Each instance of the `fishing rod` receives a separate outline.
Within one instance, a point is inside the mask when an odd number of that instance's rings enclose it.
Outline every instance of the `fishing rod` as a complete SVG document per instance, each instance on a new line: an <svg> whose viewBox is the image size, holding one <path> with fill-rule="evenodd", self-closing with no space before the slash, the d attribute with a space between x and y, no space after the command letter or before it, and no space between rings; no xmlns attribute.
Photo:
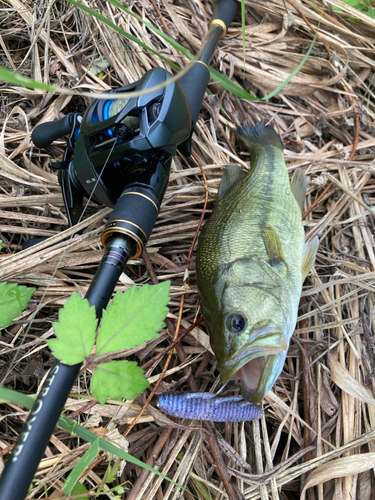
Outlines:
<svg viewBox="0 0 375 500"><path fill-rule="evenodd" d="M188 158L191 151L191 139L210 76L208 65L219 41L235 17L239 4L236 0L218 0L207 34L196 60L184 75L177 81L163 68L150 69L139 81L108 92L115 97L118 92L151 91L135 97L116 99L100 99L93 101L83 116L72 112L62 119L37 126L33 131L32 140L37 147L44 148L60 137L70 134L63 160L49 166L57 171L70 226L74 226L83 216L83 197L113 209L102 235L101 241L106 250L85 297L91 306L95 306L96 314L99 319L108 303L119 278L128 260L139 257L153 229L168 182L171 162L177 150ZM24 500L32 480L82 365L71 366L55 361L32 408L0 478L0 500Z"/></svg>

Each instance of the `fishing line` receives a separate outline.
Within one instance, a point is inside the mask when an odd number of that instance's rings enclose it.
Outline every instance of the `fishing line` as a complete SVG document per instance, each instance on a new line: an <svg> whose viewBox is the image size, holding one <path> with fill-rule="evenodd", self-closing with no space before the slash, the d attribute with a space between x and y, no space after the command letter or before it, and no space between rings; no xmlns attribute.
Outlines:
<svg viewBox="0 0 375 500"><path fill-rule="evenodd" d="M220 389L216 392L216 396L217 396L222 392L229 382L231 380L228 380L228 381L224 383Z"/></svg>
<svg viewBox="0 0 375 500"><path fill-rule="evenodd" d="M144 90L111 93L105 92L80 92L70 89L57 87L49 85L45 85L45 88L40 88L42 84L39 83L22 76L22 82L20 79L20 75L16 75L16 79L11 71L1 68L2 74L8 78L1 77L0 80L7 82L24 86L28 88L35 89L35 88L49 92L80 97L87 97L91 99L102 99L107 100L128 99L148 95L165 88L181 79L191 68L194 64L202 62L198 59L200 56L200 52L193 60L191 60L187 66L177 71L179 72L164 82ZM32 83L38 83L37 87Z"/></svg>
<svg viewBox="0 0 375 500"><path fill-rule="evenodd" d="M15 363L18 355L23 345L32 325L37 314L42 309L44 305L43 301L48 291L51 286L60 265L68 249L68 246L66 246L62 253L56 266L53 272L49 282L40 300L40 304L36 309L31 318L30 322L23 335L22 340L15 353L8 369L4 377L1 382L0 386L4 385L7 378L12 370ZM108 163L110 157L117 142L116 140L108 154L107 158L97 179L93 189L85 205L77 223L78 224L81 222L99 182ZM74 234L69 237L69 241L75 237Z"/></svg>

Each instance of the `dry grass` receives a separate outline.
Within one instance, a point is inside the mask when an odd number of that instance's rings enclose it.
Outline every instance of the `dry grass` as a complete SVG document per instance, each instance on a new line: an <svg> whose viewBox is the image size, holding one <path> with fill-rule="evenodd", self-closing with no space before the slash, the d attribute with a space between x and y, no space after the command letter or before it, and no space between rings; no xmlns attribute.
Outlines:
<svg viewBox="0 0 375 500"><path fill-rule="evenodd" d="M264 119L272 122L283 138L288 169L301 168L309 178L307 206L314 206L305 219L307 239L319 234L320 244L316 264L304 285L299 320L282 376L263 403L267 415L260 422L216 425L222 456L234 484L246 499L315 499L371 499L374 491L375 444L373 295L375 280L374 228L375 173L374 19L355 12L358 23L348 21L354 10L337 0L314 4L292 0L246 1L246 61L244 65L240 22L234 23L217 51L212 65L244 88L261 96L277 87L301 61L321 20L318 40L307 63L277 98L257 103L240 100L213 84L209 86L214 94L205 100L193 140L193 154L206 173L211 211L224 165L231 160L246 166L248 158L236 149L227 125ZM92 205L82 225L82 236L60 242L70 235L57 178L48 168L49 160L63 156L64 140L57 141L46 150L37 150L30 141L30 131L40 122L56 119L71 111L86 109L87 101L78 97L50 95L2 84L0 150L0 228L4 249L0 263L0 279L37 286L28 311L3 333L0 344L2 376L11 367L5 386L34 395L53 360L45 340L52 335L51 323L72 292L85 293L101 257L100 236L109 209ZM47 83L89 91L100 91L137 80L147 70L164 63L65 2L0 0L0 65ZM183 287L183 278L189 250L199 221L206 190L197 162L175 156L170 183L159 218L147 248L158 279L172 281L171 320L176 320L182 295L185 299L182 326L189 327L199 315L194 265L190 268L190 288ZM186 429L173 429L149 407L127 437L131 454L158 467L160 471L187 487L198 498L228 499L204 431L197 429L195 422L184 422ZM195 53L201 44L211 12L211 2L141 0L130 5L133 10ZM143 404L142 396L133 403L86 406L90 398L88 376L79 378L65 407L79 422L104 436L123 434ZM186 380L191 370L201 391L219 387L215 358L210 354L204 326L198 327L181 342L187 362L174 354L160 389L186 388ZM64 479L88 446L60 430L55 432L36 476L48 485L50 497L58 498ZM91 0L88 4L146 43L183 66L187 61L157 35L103 1ZM150 474L139 483L140 470L127 463L119 480L135 484L136 490L125 498L159 499L194 498ZM2 411L0 446L6 456L19 433L26 414L23 408L5 404ZM132 283L140 284L151 281L142 259L130 262L116 288L124 290ZM159 340L136 352L142 364L169 344L169 335L163 332ZM85 484L94 487L102 481L107 455L85 472ZM90 67L97 57L110 61L104 80L90 73ZM41 235L50 237L44 243L21 253L21 242ZM159 378L166 355L146 372L152 384ZM36 483L29 498L43 498L42 483ZM30 318L41 301L42 307L30 328ZM340 17L332 6L340 6L344 11ZM319 203L313 204L327 187Z"/></svg>

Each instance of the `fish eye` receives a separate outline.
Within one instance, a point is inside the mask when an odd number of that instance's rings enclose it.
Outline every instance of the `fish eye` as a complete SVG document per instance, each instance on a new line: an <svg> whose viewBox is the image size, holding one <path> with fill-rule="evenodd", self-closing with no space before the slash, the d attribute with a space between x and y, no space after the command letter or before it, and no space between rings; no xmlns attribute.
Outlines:
<svg viewBox="0 0 375 500"><path fill-rule="evenodd" d="M247 322L246 318L242 313L236 312L235 313L231 313L227 316L225 321L227 329L233 333L238 333L242 332L245 328L247 324Z"/></svg>

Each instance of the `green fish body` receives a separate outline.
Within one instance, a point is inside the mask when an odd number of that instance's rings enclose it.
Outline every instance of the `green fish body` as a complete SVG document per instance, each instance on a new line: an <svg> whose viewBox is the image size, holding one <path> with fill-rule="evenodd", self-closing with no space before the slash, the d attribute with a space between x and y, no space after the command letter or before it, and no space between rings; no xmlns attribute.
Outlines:
<svg viewBox="0 0 375 500"><path fill-rule="evenodd" d="M282 370L290 340L296 325L299 300L303 281L313 264L318 244L317 238L306 245L302 220L303 205L306 192L306 179L302 171L296 171L290 183L283 155L283 147L280 139L272 127L261 122L254 126L238 128L237 134L251 152L251 169L247 175L237 166L229 164L225 169L213 213L201 232L197 250L197 275L200 303L210 336L211 344L217 358L222 384L237 375L241 380L241 391L244 398L253 403L258 403L272 387Z"/></svg>

